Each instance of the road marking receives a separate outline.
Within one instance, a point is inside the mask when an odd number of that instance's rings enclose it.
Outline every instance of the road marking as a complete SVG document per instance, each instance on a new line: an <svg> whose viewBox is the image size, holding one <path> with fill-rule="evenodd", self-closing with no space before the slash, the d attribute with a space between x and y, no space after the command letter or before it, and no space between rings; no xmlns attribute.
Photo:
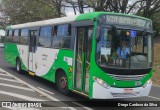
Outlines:
<svg viewBox="0 0 160 110"><path fill-rule="evenodd" d="M10 76L6 74L1 74L0 72L0 76Z"/></svg>
<svg viewBox="0 0 160 110"><path fill-rule="evenodd" d="M25 82L18 78L6 71L0 68L0 71L4 72L9 75L16 79L18 82L26 85L30 88L41 94L45 96L53 101L61 101L59 100L44 92L31 85L26 82Z"/></svg>
<svg viewBox="0 0 160 110"><path fill-rule="evenodd" d="M22 99L29 101L46 101L46 100L34 98L23 95L18 94L10 92L4 91L0 91L0 94L2 94L14 97Z"/></svg>
<svg viewBox="0 0 160 110"><path fill-rule="evenodd" d="M90 108L88 107L83 107L85 106L76 102L71 102L85 109L90 110L94 110Z"/></svg>
<svg viewBox="0 0 160 110"><path fill-rule="evenodd" d="M4 78L0 78L0 80L3 80L13 82L18 82L18 81L11 79Z"/></svg>
<svg viewBox="0 0 160 110"><path fill-rule="evenodd" d="M154 99L160 100L160 98L155 97L151 96L146 96Z"/></svg>
<svg viewBox="0 0 160 110"><path fill-rule="evenodd" d="M40 87L36 87L39 89L43 91L53 95L54 93L44 89Z"/></svg>
<svg viewBox="0 0 160 110"><path fill-rule="evenodd" d="M4 72L18 81L18 82L26 85L30 88L41 94L45 96L53 101L61 101L59 100L54 97L53 97L50 95L46 93L39 89L38 89L35 87L31 85L26 82L25 82L18 78L6 71L0 68L0 71ZM75 108L71 107L66 107L72 110L77 110ZM61 108L62 108L62 107L61 106Z"/></svg>
<svg viewBox="0 0 160 110"><path fill-rule="evenodd" d="M23 87L12 85L1 83L0 82L0 86L4 86L7 87L5 86L18 89L30 91L35 91L29 88Z"/></svg>
<svg viewBox="0 0 160 110"><path fill-rule="evenodd" d="M67 109L74 110L78 110L75 108L71 107L67 107ZM64 108L63 106L62 108Z"/></svg>

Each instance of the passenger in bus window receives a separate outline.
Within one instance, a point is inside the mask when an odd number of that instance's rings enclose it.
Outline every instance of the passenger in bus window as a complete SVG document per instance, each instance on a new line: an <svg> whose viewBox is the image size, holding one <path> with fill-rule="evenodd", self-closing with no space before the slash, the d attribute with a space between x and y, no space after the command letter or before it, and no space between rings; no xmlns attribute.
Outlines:
<svg viewBox="0 0 160 110"><path fill-rule="evenodd" d="M127 43L123 38L120 42L120 47L118 47L117 52L118 59L117 60L118 65L123 66L125 66L127 58L130 53L130 49L127 47Z"/></svg>
<svg viewBox="0 0 160 110"><path fill-rule="evenodd" d="M127 55L130 54L130 50L129 49L126 45L126 41L124 40L121 41L121 45L122 46L118 47L117 52L118 58L123 59L127 59Z"/></svg>

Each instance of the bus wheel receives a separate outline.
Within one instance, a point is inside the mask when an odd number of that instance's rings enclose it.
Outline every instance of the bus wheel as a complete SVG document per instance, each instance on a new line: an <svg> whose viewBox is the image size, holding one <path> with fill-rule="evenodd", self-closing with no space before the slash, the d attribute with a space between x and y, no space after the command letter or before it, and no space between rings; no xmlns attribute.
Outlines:
<svg viewBox="0 0 160 110"><path fill-rule="evenodd" d="M16 62L16 70L19 74L20 73L22 72L21 68L21 64L20 59L17 59Z"/></svg>
<svg viewBox="0 0 160 110"><path fill-rule="evenodd" d="M68 84L67 80L67 76L66 76L65 72L61 71L58 73L57 72L56 80L56 84L59 91L63 94L68 95L69 93Z"/></svg>

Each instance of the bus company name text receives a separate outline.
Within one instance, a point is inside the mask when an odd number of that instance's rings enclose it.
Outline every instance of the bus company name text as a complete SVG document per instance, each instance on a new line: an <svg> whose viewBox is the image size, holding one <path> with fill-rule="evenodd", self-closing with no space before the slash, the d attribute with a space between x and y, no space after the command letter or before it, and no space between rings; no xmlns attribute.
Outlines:
<svg viewBox="0 0 160 110"><path fill-rule="evenodd" d="M118 103L118 107L155 107L159 106L155 103L150 102L148 103L146 102L142 103L138 103L132 102L134 103L128 102L130 103L125 102L127 103Z"/></svg>
<svg viewBox="0 0 160 110"><path fill-rule="evenodd" d="M38 102L2 102L2 107L9 107L18 108L16 107L21 108L41 108L42 106L42 104Z"/></svg>

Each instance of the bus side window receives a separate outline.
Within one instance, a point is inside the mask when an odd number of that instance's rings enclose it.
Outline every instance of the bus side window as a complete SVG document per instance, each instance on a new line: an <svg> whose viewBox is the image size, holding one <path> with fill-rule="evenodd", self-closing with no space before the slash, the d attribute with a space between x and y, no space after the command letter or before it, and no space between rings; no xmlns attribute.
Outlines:
<svg viewBox="0 0 160 110"><path fill-rule="evenodd" d="M53 37L56 37L57 35L57 26L54 26L52 33L53 31Z"/></svg>
<svg viewBox="0 0 160 110"><path fill-rule="evenodd" d="M27 29L21 29L20 34L20 43L24 45L27 45L28 44L28 40L29 30Z"/></svg>
<svg viewBox="0 0 160 110"><path fill-rule="evenodd" d="M69 23L68 27L67 32L63 39L62 49L63 48L70 48L71 46L71 25Z"/></svg>
<svg viewBox="0 0 160 110"><path fill-rule="evenodd" d="M13 37L13 42L15 43L19 43L19 29L15 29L17 30L14 30Z"/></svg>
<svg viewBox="0 0 160 110"><path fill-rule="evenodd" d="M54 29L53 36L54 34L53 39L52 48L66 48L66 49L70 48L71 38L71 25L69 24L62 24L64 25L59 25L54 27Z"/></svg>
<svg viewBox="0 0 160 110"><path fill-rule="evenodd" d="M9 36L9 30L6 30L6 36Z"/></svg>
<svg viewBox="0 0 160 110"><path fill-rule="evenodd" d="M53 33L52 48L60 48L60 44L57 36L58 26L54 26Z"/></svg>
<svg viewBox="0 0 160 110"><path fill-rule="evenodd" d="M46 27L41 27L40 30L40 34L39 39L38 46L47 47L47 48L51 47L52 33L52 26L44 26Z"/></svg>
<svg viewBox="0 0 160 110"><path fill-rule="evenodd" d="M13 33L12 35L12 30L8 30L8 35L6 37L6 41L8 42L12 42L12 37Z"/></svg>

